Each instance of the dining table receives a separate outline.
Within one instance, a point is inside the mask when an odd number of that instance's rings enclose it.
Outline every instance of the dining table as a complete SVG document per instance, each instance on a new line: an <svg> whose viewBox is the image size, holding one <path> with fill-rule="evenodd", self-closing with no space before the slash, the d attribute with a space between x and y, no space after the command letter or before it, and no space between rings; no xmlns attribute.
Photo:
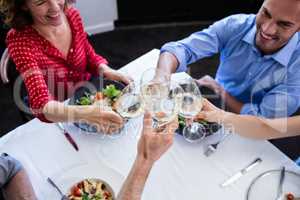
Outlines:
<svg viewBox="0 0 300 200"><path fill-rule="evenodd" d="M187 141L179 134L175 134L174 143L170 148L154 165L147 180L142 197L143 200L241 200L246 199L246 195L251 182L260 174L266 171L280 169L284 166L288 170L300 173L299 167L289 158L267 140L256 140L242 137L234 131L222 127L218 132L197 143L191 143ZM75 150L65 137L60 128L54 123L45 123L36 118L24 124L9 132L0 138L0 153L5 152L19 160L27 171L38 199L45 200L57 200L61 199L60 195L47 181L48 176L61 188L64 193L68 193L71 187L79 181L88 178L97 178L105 181L113 188L115 195L119 192L129 172L137 154L137 145L143 125L143 116L128 120L120 134L108 135L97 133L88 133L79 129L71 123L64 123L65 129L78 145L79 151ZM156 67L160 52L158 49L153 49L119 69L120 72L132 77L136 83L139 83L142 73L147 69ZM263 161L227 187L222 187L221 184L258 157ZM213 143L227 132L228 136L218 145L217 150L208 157L204 153L209 144ZM172 80L179 81L190 77L189 73L181 72L172 74Z"/></svg>

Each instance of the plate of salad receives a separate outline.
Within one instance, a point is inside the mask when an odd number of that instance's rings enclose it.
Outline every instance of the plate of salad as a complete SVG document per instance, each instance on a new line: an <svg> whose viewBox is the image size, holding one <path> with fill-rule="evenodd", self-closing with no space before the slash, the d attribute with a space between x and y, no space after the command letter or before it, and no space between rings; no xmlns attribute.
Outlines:
<svg viewBox="0 0 300 200"><path fill-rule="evenodd" d="M217 123L209 122L208 122L204 120L198 120L200 121L196 121L201 124L205 127L205 136L207 136L211 135L216 132L221 128L221 125ZM176 132L181 135L183 134L183 130L186 125L185 118L179 115L178 116L178 120L179 126Z"/></svg>
<svg viewBox="0 0 300 200"><path fill-rule="evenodd" d="M113 200L116 198L112 189L107 183L102 180L98 179L85 179L73 185L70 190L68 195L68 199L71 200Z"/></svg>
<svg viewBox="0 0 300 200"><path fill-rule="evenodd" d="M123 83L111 80L104 79L99 77L92 80L86 84L78 88L75 92L73 97L69 100L69 105L81 105L79 106L96 105L102 109L106 111L115 111L114 105L116 101L121 94L121 91L126 87ZM92 125L86 122L75 122L74 125L84 131L92 133L98 133L96 125Z"/></svg>

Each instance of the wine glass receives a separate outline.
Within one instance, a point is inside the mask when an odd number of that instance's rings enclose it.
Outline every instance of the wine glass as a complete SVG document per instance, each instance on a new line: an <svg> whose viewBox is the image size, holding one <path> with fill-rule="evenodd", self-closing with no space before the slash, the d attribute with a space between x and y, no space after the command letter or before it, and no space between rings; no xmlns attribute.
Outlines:
<svg viewBox="0 0 300 200"><path fill-rule="evenodd" d="M162 74L159 76L157 76L157 69L152 68L145 71L142 76L141 81L141 93L142 99L147 110L151 113L154 123L154 128L159 128L167 124L173 120L177 117L179 105L179 101L180 95L183 92L178 84L176 86L175 82L171 82L169 77Z"/></svg>
<svg viewBox="0 0 300 200"><path fill-rule="evenodd" d="M191 78L188 78L181 81L180 85L184 91L182 95L182 102L180 106L179 112L179 116L180 115L189 121L193 121L192 122L187 124L184 128L183 131L183 135L186 140L190 142L196 142L202 140L205 136L205 126L197 122L194 122L194 117L201 111L202 107L202 98L201 93L195 81Z"/></svg>
<svg viewBox="0 0 300 200"><path fill-rule="evenodd" d="M123 89L120 96L119 96L114 105L115 109L123 118L127 120L129 119L138 117L144 113L144 107L143 102L141 98L139 90L136 85L132 82Z"/></svg>

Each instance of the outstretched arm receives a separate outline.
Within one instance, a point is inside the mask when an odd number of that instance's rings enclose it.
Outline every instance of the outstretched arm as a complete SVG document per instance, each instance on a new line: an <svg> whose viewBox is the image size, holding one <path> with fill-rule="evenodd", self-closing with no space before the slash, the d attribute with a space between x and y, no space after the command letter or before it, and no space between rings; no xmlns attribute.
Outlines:
<svg viewBox="0 0 300 200"><path fill-rule="evenodd" d="M177 120L167 125L164 130L158 132L152 128L152 119L149 113L146 113L144 117L144 126L142 134L138 144L138 153L136 159L132 168L118 196L118 200L140 200L142 195L143 190L147 179L152 167L157 160L169 149L173 142L174 131L178 128L178 124Z"/></svg>
<svg viewBox="0 0 300 200"><path fill-rule="evenodd" d="M204 119L210 122L222 123L229 128L234 128L234 132L242 136L257 139L274 139L279 138L290 137L300 135L300 117L281 118L275 119L269 119L248 115L240 115L232 113L226 112L212 105L206 98L203 102L204 106L203 111L199 113L198 118Z"/></svg>

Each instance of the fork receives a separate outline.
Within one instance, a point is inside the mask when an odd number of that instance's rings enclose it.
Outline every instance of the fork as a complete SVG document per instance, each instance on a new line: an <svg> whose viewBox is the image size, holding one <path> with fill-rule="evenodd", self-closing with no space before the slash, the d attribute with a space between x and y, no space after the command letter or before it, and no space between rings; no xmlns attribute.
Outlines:
<svg viewBox="0 0 300 200"><path fill-rule="evenodd" d="M217 142L209 145L205 151L204 154L207 158L208 157L214 153L217 149L219 144L223 142L227 137L229 134L228 132L227 134L223 134L225 135Z"/></svg>
<svg viewBox="0 0 300 200"><path fill-rule="evenodd" d="M51 185L58 191L62 198L60 199L63 200L69 200L69 199L61 190L54 182L51 178L48 177L47 180L50 184Z"/></svg>

